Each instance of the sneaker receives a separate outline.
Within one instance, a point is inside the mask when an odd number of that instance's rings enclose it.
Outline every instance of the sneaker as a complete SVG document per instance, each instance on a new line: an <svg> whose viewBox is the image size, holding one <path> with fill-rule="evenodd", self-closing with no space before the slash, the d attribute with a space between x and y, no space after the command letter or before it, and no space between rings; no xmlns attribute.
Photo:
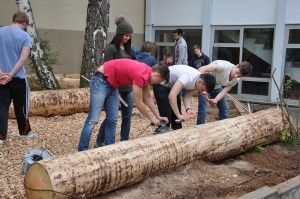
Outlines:
<svg viewBox="0 0 300 199"><path fill-rule="evenodd" d="M0 146L1 148L4 144L3 140L0 140Z"/></svg>
<svg viewBox="0 0 300 199"><path fill-rule="evenodd" d="M31 130L28 134L24 135L20 135L20 139L24 141L29 140L27 139L31 139L37 136L37 133L36 133L32 131Z"/></svg>

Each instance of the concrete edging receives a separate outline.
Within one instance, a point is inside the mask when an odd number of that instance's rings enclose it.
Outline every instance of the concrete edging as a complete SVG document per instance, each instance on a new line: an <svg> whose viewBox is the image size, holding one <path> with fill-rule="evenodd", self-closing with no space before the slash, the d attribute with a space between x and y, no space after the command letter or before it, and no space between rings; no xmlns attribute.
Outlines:
<svg viewBox="0 0 300 199"><path fill-rule="evenodd" d="M300 175L296 176L296 177L272 187L270 187L266 186L256 190L238 198L239 199L300 199Z"/></svg>

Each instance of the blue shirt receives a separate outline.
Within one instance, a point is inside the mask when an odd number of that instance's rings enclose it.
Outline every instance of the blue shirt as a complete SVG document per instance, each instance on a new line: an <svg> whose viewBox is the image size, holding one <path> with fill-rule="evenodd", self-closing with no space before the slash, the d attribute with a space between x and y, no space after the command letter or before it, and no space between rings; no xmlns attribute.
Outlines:
<svg viewBox="0 0 300 199"><path fill-rule="evenodd" d="M5 73L9 73L14 67L20 58L23 47L30 47L32 46L31 41L31 39L28 33L23 30L22 29L11 26L5 26L0 28L0 66L1 70ZM13 77L26 78L26 73L25 68L23 65L22 67Z"/></svg>

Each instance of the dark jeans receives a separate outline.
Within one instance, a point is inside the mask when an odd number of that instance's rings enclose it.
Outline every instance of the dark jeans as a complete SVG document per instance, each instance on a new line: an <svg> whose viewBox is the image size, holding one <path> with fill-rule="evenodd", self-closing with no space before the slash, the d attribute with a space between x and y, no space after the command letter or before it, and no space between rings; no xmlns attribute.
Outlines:
<svg viewBox="0 0 300 199"><path fill-rule="evenodd" d="M182 127L181 123L174 122L176 121L174 120L178 119L172 109L169 102L168 97L169 94L171 89L166 87L159 84L153 86L153 89L157 104L160 115L160 116L167 117L169 121L170 122L166 125L169 127L172 126L170 127L174 130L182 128ZM180 100L181 95L178 95L177 98L177 105L179 109L179 110L181 114L181 98Z"/></svg>
<svg viewBox="0 0 300 199"><path fill-rule="evenodd" d="M29 86L25 79L17 78L12 78L12 80L8 83L4 85L0 85L0 139L5 140L7 135L8 127L8 117L9 107L13 99L13 103L15 114L17 121L20 136L21 135L25 135L29 132L31 131L30 122L29 124L28 115L28 110L29 90Z"/></svg>

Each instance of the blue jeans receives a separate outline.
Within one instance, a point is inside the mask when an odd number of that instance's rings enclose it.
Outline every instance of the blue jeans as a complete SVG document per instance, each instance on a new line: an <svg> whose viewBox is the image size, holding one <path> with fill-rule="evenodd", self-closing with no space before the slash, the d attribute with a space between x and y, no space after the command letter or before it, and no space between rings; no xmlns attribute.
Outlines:
<svg viewBox="0 0 300 199"><path fill-rule="evenodd" d="M78 151L88 150L89 146L90 139L92 132L99 120L102 109L104 107L106 112L105 137L105 144L114 144L115 142L116 127L118 116L118 104L119 106L118 90L110 86L106 80L104 76L98 76L94 75L91 79L90 93L90 97L89 112L83 128L82 130L78 147Z"/></svg>
<svg viewBox="0 0 300 199"><path fill-rule="evenodd" d="M131 118L133 110L134 104L133 92L131 91L127 92L119 92L121 97L128 105L128 107L125 107L121 102L121 112L122 116L121 131L120 136L121 134L121 141L124 141L129 139L129 136L131 124ZM104 120L100 127L96 142L96 145L99 146L106 144L107 144L104 139L105 129L106 120Z"/></svg>
<svg viewBox="0 0 300 199"><path fill-rule="evenodd" d="M197 125L206 123L205 122L205 120L207 109L207 103L208 103L205 97L203 97L198 91L198 112L197 121ZM229 113L229 107L227 103L226 96L224 96L217 104L219 111L218 119L221 120L225 119L228 117ZM212 92L208 95L210 96L213 98L214 98L224 89L220 88L217 88Z"/></svg>

